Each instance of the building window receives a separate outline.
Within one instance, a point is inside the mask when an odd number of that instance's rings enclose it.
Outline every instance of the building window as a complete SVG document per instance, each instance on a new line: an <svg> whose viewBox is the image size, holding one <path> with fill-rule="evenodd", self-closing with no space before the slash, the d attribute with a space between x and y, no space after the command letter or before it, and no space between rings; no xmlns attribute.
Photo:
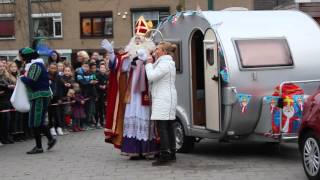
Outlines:
<svg viewBox="0 0 320 180"><path fill-rule="evenodd" d="M47 37L52 38L62 38L63 34L62 33L62 14L60 13L48 13L46 14L32 14L34 35L35 38Z"/></svg>
<svg viewBox="0 0 320 180"><path fill-rule="evenodd" d="M14 38L15 34L14 18L13 14L0 14L0 39Z"/></svg>
<svg viewBox="0 0 320 180"><path fill-rule="evenodd" d="M170 15L169 7L165 7L163 8L133 8L131 9L132 19L132 31L134 34L135 30L135 25L140 16L143 16L145 19L150 29L156 29L159 22L163 20L165 18Z"/></svg>
<svg viewBox="0 0 320 180"><path fill-rule="evenodd" d="M90 12L80 13L81 34L81 38L85 38L104 37L113 37L113 21L112 12L108 11L110 12Z"/></svg>
<svg viewBox="0 0 320 180"><path fill-rule="evenodd" d="M0 0L0 4L5 3L14 3L14 0Z"/></svg>
<svg viewBox="0 0 320 180"><path fill-rule="evenodd" d="M62 1L60 0L31 0L31 2L47 2L58 1Z"/></svg>
<svg viewBox="0 0 320 180"><path fill-rule="evenodd" d="M237 49L239 59L243 68L253 68L268 67L289 66L293 66L293 61L289 47L286 39L247 39L245 40L235 40L235 44Z"/></svg>
<svg viewBox="0 0 320 180"><path fill-rule="evenodd" d="M0 55L0 61L4 60L5 61L13 61L19 57L12 55Z"/></svg>

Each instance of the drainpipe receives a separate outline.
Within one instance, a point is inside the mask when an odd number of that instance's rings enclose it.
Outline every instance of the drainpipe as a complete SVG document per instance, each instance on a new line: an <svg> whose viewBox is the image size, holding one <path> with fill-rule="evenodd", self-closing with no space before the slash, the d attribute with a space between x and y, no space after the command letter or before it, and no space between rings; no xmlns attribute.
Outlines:
<svg viewBox="0 0 320 180"><path fill-rule="evenodd" d="M179 4L180 4L182 8L182 12L183 11L187 10L185 8L185 0L180 0Z"/></svg>
<svg viewBox="0 0 320 180"><path fill-rule="evenodd" d="M214 10L214 0L208 0L208 10Z"/></svg>
<svg viewBox="0 0 320 180"><path fill-rule="evenodd" d="M33 28L32 13L32 7L31 0L27 0L28 17L29 33L29 47L32 47L33 43Z"/></svg>

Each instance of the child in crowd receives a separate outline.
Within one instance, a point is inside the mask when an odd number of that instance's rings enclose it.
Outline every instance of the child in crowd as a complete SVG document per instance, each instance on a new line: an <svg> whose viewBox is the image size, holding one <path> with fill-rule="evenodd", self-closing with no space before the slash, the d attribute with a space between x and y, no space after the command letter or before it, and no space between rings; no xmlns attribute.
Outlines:
<svg viewBox="0 0 320 180"><path fill-rule="evenodd" d="M85 129L89 129L90 123L92 123L93 110L92 102L94 106L94 101L93 97L96 95L95 86L95 85L97 82L95 79L95 75L90 72L90 69L89 64L86 60L78 70L76 73L76 80L79 84L82 91L82 95L86 98L88 98L88 100L86 102L86 120L84 123L84 125ZM92 100L93 98L93 102Z"/></svg>
<svg viewBox="0 0 320 180"><path fill-rule="evenodd" d="M24 126L23 128L24 123L23 121L23 117L22 113L13 111L11 113L10 111L11 123L11 130L15 141L21 141L25 138L23 136L24 130ZM14 83L18 80L16 79L19 78L20 74L18 71L18 67L16 63L14 62L9 62L7 68L7 70L12 79L13 79ZM13 88L12 91L13 93Z"/></svg>
<svg viewBox="0 0 320 180"><path fill-rule="evenodd" d="M12 94L13 90L15 86L15 81L13 77L7 72L6 68L6 64L2 61L0 61L0 141L4 144L9 144L14 143L14 142L9 134L10 126L10 112L6 110L10 110L12 108L10 102L10 98Z"/></svg>
<svg viewBox="0 0 320 180"><path fill-rule="evenodd" d="M61 76L62 76L64 71L65 66L63 62L59 62L57 63L58 75Z"/></svg>
<svg viewBox="0 0 320 180"><path fill-rule="evenodd" d="M96 85L97 94L96 109L95 120L96 118L96 127L99 128L103 127L104 125L104 116L105 104L106 90L108 79L107 68L105 64L103 63L101 63L99 67L99 70L96 75L98 82Z"/></svg>
<svg viewBox="0 0 320 180"><path fill-rule="evenodd" d="M95 118L96 110L97 94L96 85L98 84L97 75L97 67L96 63L91 63L89 64L90 70L90 75L92 79L90 87L90 92L88 95L89 100L88 105L89 111L87 111L87 113L89 117L89 122L90 122L92 127L96 127L97 121Z"/></svg>
<svg viewBox="0 0 320 180"><path fill-rule="evenodd" d="M49 76L49 82L52 93L53 93L48 110L48 117L49 121L50 133L54 136L59 135L63 135L62 126L63 128L63 121L61 118L61 109L60 105L61 103L59 90L58 85L57 63L51 63L49 66L48 70Z"/></svg>
<svg viewBox="0 0 320 180"><path fill-rule="evenodd" d="M49 57L48 60L48 64L50 65L52 63L58 63L62 61L59 53L55 50L51 52Z"/></svg>
<svg viewBox="0 0 320 180"><path fill-rule="evenodd" d="M85 121L86 117L85 110L84 111L85 105L85 98L82 96L80 86L79 88L79 84L75 83L73 85L73 89L70 89L68 93L68 97L71 99L72 105L71 104L72 110L72 122L73 130L74 132L83 131L83 125Z"/></svg>
<svg viewBox="0 0 320 180"><path fill-rule="evenodd" d="M59 78L59 90L61 93L61 99L59 100L66 102L66 103L70 103L70 101L67 95L68 92L71 88L72 90L72 84L76 81L74 81L72 68L68 66L66 66L63 71L63 75ZM66 104L61 106L63 111L62 116L61 118L66 121L64 122L69 122L69 120L67 121L66 119L70 119L71 115L71 104Z"/></svg>

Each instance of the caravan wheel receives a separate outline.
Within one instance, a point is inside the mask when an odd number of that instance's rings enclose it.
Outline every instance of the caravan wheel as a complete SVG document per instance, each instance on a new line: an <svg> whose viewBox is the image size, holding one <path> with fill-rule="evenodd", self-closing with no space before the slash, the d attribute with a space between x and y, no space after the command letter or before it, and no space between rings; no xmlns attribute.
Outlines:
<svg viewBox="0 0 320 180"><path fill-rule="evenodd" d="M176 141L176 146L177 152L185 153L189 152L193 149L194 145L195 139L194 137L186 136L185 135L184 130L182 125L179 121L175 121L174 125Z"/></svg>

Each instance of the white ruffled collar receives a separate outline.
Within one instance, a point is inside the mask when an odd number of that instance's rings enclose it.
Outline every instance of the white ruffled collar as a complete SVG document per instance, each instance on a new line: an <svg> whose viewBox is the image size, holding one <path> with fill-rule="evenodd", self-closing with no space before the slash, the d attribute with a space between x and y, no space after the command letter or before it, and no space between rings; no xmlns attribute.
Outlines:
<svg viewBox="0 0 320 180"><path fill-rule="evenodd" d="M36 58L38 59L31 60L31 62L26 64L25 69L25 71L28 71L31 65L35 63L40 63L44 64L44 60L41 58Z"/></svg>

